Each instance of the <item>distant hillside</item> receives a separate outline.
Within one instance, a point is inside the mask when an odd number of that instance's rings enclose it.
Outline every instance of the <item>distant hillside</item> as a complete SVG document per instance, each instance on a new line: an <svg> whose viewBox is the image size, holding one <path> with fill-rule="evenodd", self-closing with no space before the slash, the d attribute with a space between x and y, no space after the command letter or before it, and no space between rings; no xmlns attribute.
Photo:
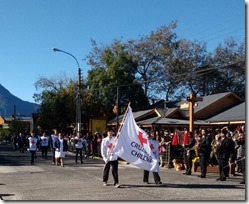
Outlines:
<svg viewBox="0 0 249 204"><path fill-rule="evenodd" d="M38 104L25 101L24 101L13 95L4 87L0 84L0 116L5 117L9 117L14 114L14 104L16 108L16 115L27 116L31 116L32 113L37 113L39 106Z"/></svg>

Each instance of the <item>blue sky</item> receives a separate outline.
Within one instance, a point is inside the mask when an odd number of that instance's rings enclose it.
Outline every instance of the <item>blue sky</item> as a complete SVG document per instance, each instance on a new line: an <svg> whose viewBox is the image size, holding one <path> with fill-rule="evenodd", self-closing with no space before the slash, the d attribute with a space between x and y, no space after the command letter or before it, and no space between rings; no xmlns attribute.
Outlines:
<svg viewBox="0 0 249 204"><path fill-rule="evenodd" d="M232 37L240 42L245 39L245 1L239 0L149 0L55 0L0 0L0 84L10 91L12 94L25 101L34 102L33 95L36 92L34 84L40 76L49 77L59 76L65 74L71 77L77 77L77 65L73 58L66 54L52 51L52 48L55 47L73 54L77 59L83 71L83 77L87 77L87 71L89 68L84 59L91 50L91 38L95 40L100 44L108 44L112 43L114 39L119 39L123 37L124 41L128 39L137 39L144 35L149 35L151 31L155 31L163 25L169 25L170 22L177 20L178 27L175 31L179 38L185 38L188 40L196 40L207 43L208 50L212 51L219 43L223 43L225 38Z"/></svg>

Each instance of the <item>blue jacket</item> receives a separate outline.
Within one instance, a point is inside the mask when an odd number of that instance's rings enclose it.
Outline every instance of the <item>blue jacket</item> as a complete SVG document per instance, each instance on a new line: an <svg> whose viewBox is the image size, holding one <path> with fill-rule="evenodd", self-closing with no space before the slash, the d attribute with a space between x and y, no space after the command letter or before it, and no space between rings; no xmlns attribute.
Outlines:
<svg viewBox="0 0 249 204"><path fill-rule="evenodd" d="M65 139L63 139L63 150L64 152L68 151L68 147L67 140ZM59 149L60 149L60 143L59 139L55 141L55 147Z"/></svg>

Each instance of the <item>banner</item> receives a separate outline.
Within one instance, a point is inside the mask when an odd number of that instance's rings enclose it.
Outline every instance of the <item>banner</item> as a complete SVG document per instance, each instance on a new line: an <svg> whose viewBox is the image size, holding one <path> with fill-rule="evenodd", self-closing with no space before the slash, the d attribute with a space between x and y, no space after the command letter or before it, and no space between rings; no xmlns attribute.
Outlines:
<svg viewBox="0 0 249 204"><path fill-rule="evenodd" d="M155 157L152 151L153 148L149 141L147 134L145 131L138 127L133 116L131 107L129 105L128 107L128 112L123 124L123 125L116 143L114 148L113 149L113 153L114 153L119 157L125 160L129 163L134 165L145 170L151 171L154 172L159 172L159 162Z"/></svg>

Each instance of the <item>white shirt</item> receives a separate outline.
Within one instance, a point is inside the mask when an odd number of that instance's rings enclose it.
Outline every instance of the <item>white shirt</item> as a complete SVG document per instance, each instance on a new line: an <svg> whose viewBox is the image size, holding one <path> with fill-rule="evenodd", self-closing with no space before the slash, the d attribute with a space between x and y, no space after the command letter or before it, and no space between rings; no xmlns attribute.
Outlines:
<svg viewBox="0 0 249 204"><path fill-rule="evenodd" d="M76 137L73 139L77 141L76 143L75 141L75 147L80 149L83 148L83 140L84 140L81 136L80 138Z"/></svg>
<svg viewBox="0 0 249 204"><path fill-rule="evenodd" d="M113 137L109 138L108 136L106 137L102 140L101 147L101 153L102 157L105 162L112 161L114 161L118 159L118 156L113 153L111 153L111 151L114 147L113 146L115 142L115 137Z"/></svg>
<svg viewBox="0 0 249 204"><path fill-rule="evenodd" d="M37 149L38 138L34 137L30 137L28 138L29 142L29 151L36 151Z"/></svg>
<svg viewBox="0 0 249 204"><path fill-rule="evenodd" d="M41 139L41 146L48 146L49 144L49 137L47 136L42 136Z"/></svg>

